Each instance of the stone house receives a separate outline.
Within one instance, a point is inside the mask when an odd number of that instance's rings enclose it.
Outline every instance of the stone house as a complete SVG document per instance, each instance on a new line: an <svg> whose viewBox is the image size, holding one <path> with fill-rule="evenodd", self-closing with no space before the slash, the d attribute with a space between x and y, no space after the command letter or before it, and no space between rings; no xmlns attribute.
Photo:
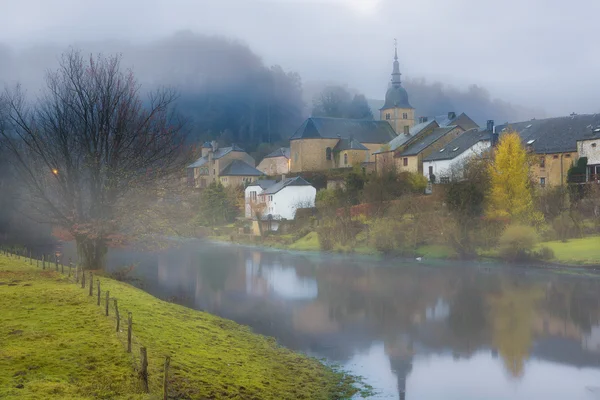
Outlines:
<svg viewBox="0 0 600 400"><path fill-rule="evenodd" d="M372 161L372 154L393 139L396 135L390 124L385 121L344 119L340 118L312 117L306 120L290 139L291 167L289 172L320 171L337 168L343 168L352 166L352 162L359 163Z"/></svg>
<svg viewBox="0 0 600 400"><path fill-rule="evenodd" d="M427 156L423 158L423 174L430 182L437 183L448 183L453 174L461 174L461 168L466 161L474 157L481 156L490 150L497 138L493 132L493 121L488 121L486 129L470 129L448 143L443 147L437 151L432 152Z"/></svg>
<svg viewBox="0 0 600 400"><path fill-rule="evenodd" d="M573 114L568 116L513 123L507 123L496 127L496 132L501 135L513 129L520 135L523 143L531 154L535 156L536 161L531 167L531 173L534 181L542 187L559 185L567 183L568 170L573 166L579 156L578 151L578 141L582 142L581 151L591 150L592 141L588 139L595 129L600 126L600 114ZM590 147L585 147L583 143L589 143Z"/></svg>
<svg viewBox="0 0 600 400"><path fill-rule="evenodd" d="M217 141L203 143L201 150L201 157L187 167L187 178L188 186L196 188L202 188L206 187L213 182L219 182L226 183L229 187L229 180L228 178L225 182L221 181L220 177L223 171L235 160L239 161L236 165L236 170L239 170L242 162L254 170L255 161L245 150L234 144L229 147L219 148ZM240 181L235 178L231 183ZM241 175L237 177L247 176L251 176Z"/></svg>
<svg viewBox="0 0 600 400"><path fill-rule="evenodd" d="M260 171L265 175L269 176L284 175L290 173L290 166L291 162L290 157L290 147L282 147L265 156L256 168Z"/></svg>
<svg viewBox="0 0 600 400"><path fill-rule="evenodd" d="M600 182L600 126L596 126L591 128L589 132L577 141L578 157L587 157L587 167L585 177L585 182Z"/></svg>
<svg viewBox="0 0 600 400"><path fill-rule="evenodd" d="M220 172L219 177L220 182L224 187L233 186L245 186L256 180L265 174L241 160L237 159L234 159Z"/></svg>

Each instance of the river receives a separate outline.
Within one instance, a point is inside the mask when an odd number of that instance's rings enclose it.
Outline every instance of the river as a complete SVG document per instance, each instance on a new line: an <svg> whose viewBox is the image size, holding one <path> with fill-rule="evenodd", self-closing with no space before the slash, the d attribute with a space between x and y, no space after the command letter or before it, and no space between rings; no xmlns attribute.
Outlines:
<svg viewBox="0 0 600 400"><path fill-rule="evenodd" d="M354 374L361 375L375 390L378 399L600 399L600 278L486 264L394 260L382 261L371 258L293 253L192 240L159 252L139 252L121 249L109 251L108 268L134 264L133 275L141 279L140 285L151 294L193 308L210 312L252 327L256 332L275 337L282 345L335 363Z"/></svg>

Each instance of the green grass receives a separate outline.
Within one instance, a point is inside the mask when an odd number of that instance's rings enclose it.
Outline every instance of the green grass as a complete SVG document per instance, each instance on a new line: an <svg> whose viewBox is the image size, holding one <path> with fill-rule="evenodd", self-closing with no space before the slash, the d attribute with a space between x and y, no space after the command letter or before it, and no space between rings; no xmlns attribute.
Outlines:
<svg viewBox="0 0 600 400"><path fill-rule="evenodd" d="M416 253L418 256L437 259L450 259L458 257L456 253L450 246L444 245L424 245L417 248Z"/></svg>
<svg viewBox="0 0 600 400"><path fill-rule="evenodd" d="M600 236L594 236L578 239L571 239L566 242L556 241L539 243L538 248L542 246L546 246L550 248L554 251L555 257L554 261L567 264L584 265L596 265L600 264Z"/></svg>
<svg viewBox="0 0 600 400"><path fill-rule="evenodd" d="M305 236L287 247L291 250L308 251L320 251L320 246L318 238L318 234L315 232L310 232Z"/></svg>
<svg viewBox="0 0 600 400"><path fill-rule="evenodd" d="M113 317L107 317L85 290L55 272L41 271L22 262L0 256L0 338L0 398L31 399L54 397L75 399L102 398L150 398L140 393L137 377L123 343L125 332L115 334ZM280 347L273 339L255 334L248 328L218 317L159 300L146 293L127 284L101 277L102 290L110 290L111 297L117 297L122 318L129 309L133 314L135 342L148 348L150 391L155 396L160 393L164 355L171 355L171 397L195 399L209 398L228 399L318 399L347 398L356 392L354 377L330 369L316 360ZM135 346L134 355L139 353L139 348Z"/></svg>

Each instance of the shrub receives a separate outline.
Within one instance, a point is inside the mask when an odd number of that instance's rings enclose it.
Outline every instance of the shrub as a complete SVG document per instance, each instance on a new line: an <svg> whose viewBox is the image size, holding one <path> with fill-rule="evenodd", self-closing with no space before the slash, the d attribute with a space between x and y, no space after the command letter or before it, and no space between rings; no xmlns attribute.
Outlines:
<svg viewBox="0 0 600 400"><path fill-rule="evenodd" d="M564 212L559 215L553 220L552 225L558 239L564 242L576 235L576 227L574 222L568 212Z"/></svg>
<svg viewBox="0 0 600 400"><path fill-rule="evenodd" d="M394 250L397 246L396 233L398 230L394 221L387 219L379 219L371 228L371 235L370 235L373 246L379 251L385 253L389 253Z"/></svg>
<svg viewBox="0 0 600 400"><path fill-rule="evenodd" d="M554 251L550 248L546 246L543 246L533 254L534 257L541 260L550 260L555 258L555 256Z"/></svg>
<svg viewBox="0 0 600 400"><path fill-rule="evenodd" d="M333 232L333 228L329 225L324 224L318 227L317 232L319 243L321 250L326 251L330 251L334 248L335 242Z"/></svg>
<svg viewBox="0 0 600 400"><path fill-rule="evenodd" d="M501 236L499 242L499 252L501 257L509 261L525 260L531 257L532 251L533 248L538 241L538 236L534 228L529 226L515 224L507 227Z"/></svg>

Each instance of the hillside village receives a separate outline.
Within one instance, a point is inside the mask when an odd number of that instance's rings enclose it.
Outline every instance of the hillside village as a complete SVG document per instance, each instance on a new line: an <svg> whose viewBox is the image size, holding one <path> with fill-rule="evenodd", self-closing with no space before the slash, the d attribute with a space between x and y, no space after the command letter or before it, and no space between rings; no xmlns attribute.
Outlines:
<svg viewBox="0 0 600 400"><path fill-rule="evenodd" d="M539 188L554 187L570 183L598 182L600 174L600 115L579 115L574 113L569 116L536 120L498 123L489 119L485 126L480 126L465 112L450 111L444 115L415 117L415 110L410 104L409 95L402 85L397 52L395 50L391 79L378 120L363 120L321 117L308 117L289 138L289 147L278 148L258 162L243 149L235 144L220 149L216 141L203 143L200 158L186 168L188 186L201 190L213 183L218 183L225 187L245 187L242 217L254 221L253 234L262 235L265 230L257 225L265 225L267 231L278 230L279 224L272 221L294 221L297 208L314 208L318 190L344 187L343 173L358 169L364 174L407 173L422 176L427 183L424 193L429 194L453 180L462 179L461 167L475 157L489 157L502 135L507 132L516 132L530 155L536 160L530 164L530 178ZM582 159L587 163L578 174L568 177L569 170ZM326 183L310 182L314 174L325 174Z"/></svg>

